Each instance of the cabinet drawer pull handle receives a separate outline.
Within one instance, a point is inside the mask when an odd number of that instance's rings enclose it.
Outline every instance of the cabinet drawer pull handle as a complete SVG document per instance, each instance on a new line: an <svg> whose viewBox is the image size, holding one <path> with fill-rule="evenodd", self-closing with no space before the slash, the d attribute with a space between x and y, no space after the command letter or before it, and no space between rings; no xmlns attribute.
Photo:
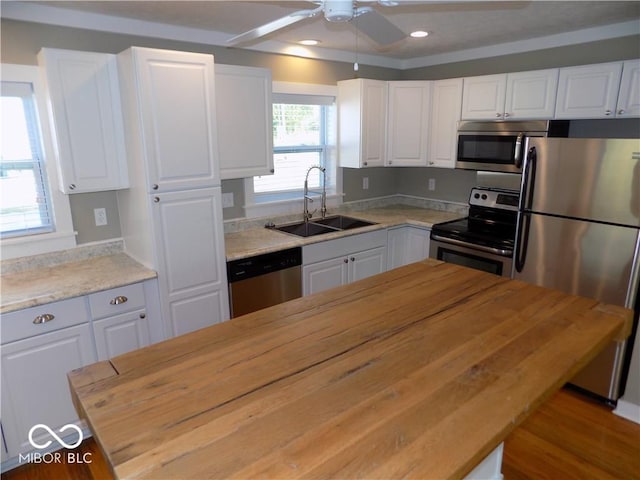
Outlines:
<svg viewBox="0 0 640 480"><path fill-rule="evenodd" d="M74 184L70 184L69 187L70 190L74 190L76 187L76 185Z"/></svg>
<svg viewBox="0 0 640 480"><path fill-rule="evenodd" d="M113 299L110 302L111 305L117 305L125 303L129 300L128 299L126 296L118 296Z"/></svg>
<svg viewBox="0 0 640 480"><path fill-rule="evenodd" d="M45 314L39 315L33 320L33 324L37 325L46 323L51 321L56 317L52 314L47 313Z"/></svg>

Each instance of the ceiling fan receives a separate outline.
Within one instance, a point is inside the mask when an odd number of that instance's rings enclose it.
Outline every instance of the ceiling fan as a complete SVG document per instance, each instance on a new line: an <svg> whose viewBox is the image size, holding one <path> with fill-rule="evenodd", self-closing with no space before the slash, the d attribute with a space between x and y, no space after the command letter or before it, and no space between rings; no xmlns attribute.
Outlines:
<svg viewBox="0 0 640 480"><path fill-rule="evenodd" d="M323 13L326 20L330 22L350 22L353 18L360 17L354 24L356 28L380 45L389 45L405 38L406 34L383 16L376 11L370 6L357 6L356 3L376 3L380 5L389 7L398 5L399 1L381 0L362 1L354 0L326 0L310 1L318 6L314 9L300 10L229 39L226 43L231 46L247 42L261 37L295 23L317 15Z"/></svg>

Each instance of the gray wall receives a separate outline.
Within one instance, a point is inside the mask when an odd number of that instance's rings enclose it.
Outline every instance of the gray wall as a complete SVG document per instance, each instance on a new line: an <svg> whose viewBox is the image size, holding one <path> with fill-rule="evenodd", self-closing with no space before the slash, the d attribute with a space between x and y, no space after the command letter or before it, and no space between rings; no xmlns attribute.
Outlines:
<svg viewBox="0 0 640 480"><path fill-rule="evenodd" d="M354 74L351 63L314 60L155 38L115 34L2 19L0 30L0 53L3 63L11 63L35 65L37 52L44 47L115 53L121 52L132 45L210 53L215 56L218 63L266 67L272 69L273 80L334 85L339 80L353 78ZM640 35L613 40L608 40L514 55L509 55L402 71L393 69L360 65L359 77L385 80L408 79L437 79L605 62L640 57ZM378 168L374 169L343 169L343 185L346 202L398 193L447 200L465 202L470 188L475 182L475 174L470 172L423 168ZM70 196L74 227L78 232L78 243L114 238L120 235L115 191ZM224 210L224 218L236 218L244 215L242 204L244 197L242 180L230 180L222 182L222 191L234 193L234 208ZM92 208L106 208L109 225L105 227L95 227ZM436 178L436 191L429 191L426 184L429 178ZM362 179L369 176L369 190L362 190Z"/></svg>

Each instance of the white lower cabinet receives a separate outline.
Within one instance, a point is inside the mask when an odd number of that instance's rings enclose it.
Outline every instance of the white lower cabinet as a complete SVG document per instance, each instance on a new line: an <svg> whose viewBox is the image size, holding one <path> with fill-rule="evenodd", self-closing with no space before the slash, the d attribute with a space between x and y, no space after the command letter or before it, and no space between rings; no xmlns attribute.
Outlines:
<svg viewBox="0 0 640 480"><path fill-rule="evenodd" d="M28 453L34 451L41 453L58 449L61 445L43 427L33 430L33 442L39 445L52 441L48 449L36 450L29 440L29 431L38 424L45 425L69 443L77 441L77 434L72 430L60 433L60 428L68 424L82 425L72 403L67 377L69 371L137 349L162 339L162 335L151 335L150 327L161 329L162 323L158 310L154 305L147 306L147 296L153 304L157 299L157 281L153 279L88 295L12 312L2 315L2 342L0 346L2 439L6 446L2 454L3 470L28 461ZM20 461L21 453L26 458Z"/></svg>
<svg viewBox="0 0 640 480"><path fill-rule="evenodd" d="M144 288L142 283L138 283L89 295L89 304L92 318L98 360L105 360L121 354L141 348L150 344L149 320L145 308Z"/></svg>
<svg viewBox="0 0 640 480"><path fill-rule="evenodd" d="M303 294L308 295L353 282L386 271L387 260L386 229L373 232L355 235L304 246L303 251Z"/></svg>
<svg viewBox="0 0 640 480"><path fill-rule="evenodd" d="M78 416L72 404L66 375L69 371L93 363L97 360L87 312L81 297L41 307L36 307L3 315L3 326L9 323L24 325L27 332L32 324L52 331L14 341L4 338L0 350L2 379L2 428L9 458L34 449L29 440L29 430L40 423L58 433L61 426L71 423L79 424ZM52 312L61 304L74 307L66 315L72 315L75 325L54 330L56 320L60 323L70 320ZM44 428L34 431L33 439L39 446L50 440L58 444ZM34 319L50 318L42 323L34 324Z"/></svg>
<svg viewBox="0 0 640 480"><path fill-rule="evenodd" d="M388 242L387 269L389 270L411 263L423 260L429 257L430 237L430 229L412 226L404 226L396 228L392 228L388 230Z"/></svg>

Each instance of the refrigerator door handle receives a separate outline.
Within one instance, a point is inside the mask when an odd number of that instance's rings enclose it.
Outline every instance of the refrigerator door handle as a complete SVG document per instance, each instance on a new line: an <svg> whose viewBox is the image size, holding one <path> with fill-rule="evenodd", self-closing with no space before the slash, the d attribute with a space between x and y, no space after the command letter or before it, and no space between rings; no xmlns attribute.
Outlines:
<svg viewBox="0 0 640 480"><path fill-rule="evenodd" d="M533 202L533 195L537 163L537 155L536 146L529 148L525 164L523 175L523 190L521 202L521 209L516 238L517 249L515 255L514 262L515 272L521 273L525 265L529 239L529 234L531 222L531 216L527 211L531 209Z"/></svg>
<svg viewBox="0 0 640 480"><path fill-rule="evenodd" d="M521 212L521 216L517 236L517 249L515 255L515 269L517 273L521 273L524 267L528 248L531 219L531 213Z"/></svg>

